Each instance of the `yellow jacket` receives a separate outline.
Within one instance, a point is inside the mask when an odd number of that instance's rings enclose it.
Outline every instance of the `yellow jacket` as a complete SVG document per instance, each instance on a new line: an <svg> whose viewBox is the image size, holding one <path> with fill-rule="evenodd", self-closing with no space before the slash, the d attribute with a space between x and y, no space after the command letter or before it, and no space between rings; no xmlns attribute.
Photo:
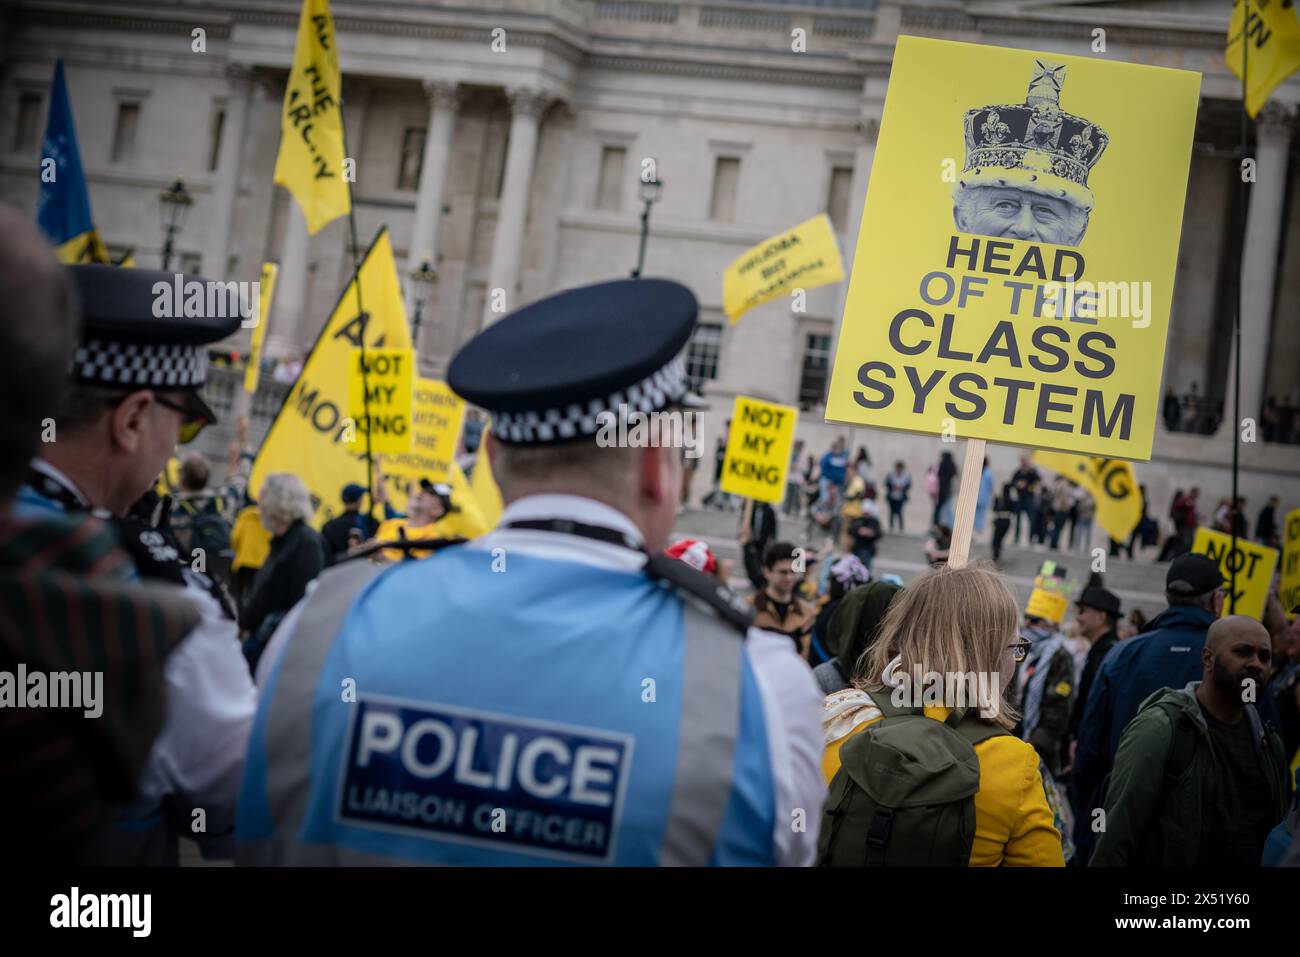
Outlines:
<svg viewBox="0 0 1300 957"><path fill-rule="evenodd" d="M1065 866L1061 838L1054 825L1054 816L1047 802L1038 768L1039 757L1031 745L1009 734L986 739L974 747L980 766L980 787L975 796L976 828L969 866ZM878 716L853 728L849 733L827 745L823 758L823 771L828 784L840 768L839 749L848 738L882 719ZM943 707L924 707L926 716L942 722L950 710Z"/></svg>
<svg viewBox="0 0 1300 957"><path fill-rule="evenodd" d="M261 567L269 554L272 535L262 526L257 506L251 505L242 508L236 517L231 532L231 545L233 552L231 567L232 571L237 571L243 568L257 569Z"/></svg>
<svg viewBox="0 0 1300 957"><path fill-rule="evenodd" d="M473 539L485 533L488 529L474 515L459 511L448 514L428 525L409 527L407 517L389 519L379 525L374 539L381 542L397 541L403 538L416 539L448 539L458 537ZM381 554L386 561L400 561L404 559L405 551L398 549L384 549ZM409 551L413 560L426 557L432 552L422 549L414 549Z"/></svg>

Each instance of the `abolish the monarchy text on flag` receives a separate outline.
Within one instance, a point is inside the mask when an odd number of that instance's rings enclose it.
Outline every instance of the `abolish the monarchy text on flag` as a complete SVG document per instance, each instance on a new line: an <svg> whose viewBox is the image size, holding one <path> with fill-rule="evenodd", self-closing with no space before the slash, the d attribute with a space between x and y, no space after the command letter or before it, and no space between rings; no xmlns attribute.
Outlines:
<svg viewBox="0 0 1300 957"><path fill-rule="evenodd" d="M827 420L1133 459L1150 458L1199 89L1199 74L1093 59L901 36L897 45L834 364L827 408Z"/></svg>

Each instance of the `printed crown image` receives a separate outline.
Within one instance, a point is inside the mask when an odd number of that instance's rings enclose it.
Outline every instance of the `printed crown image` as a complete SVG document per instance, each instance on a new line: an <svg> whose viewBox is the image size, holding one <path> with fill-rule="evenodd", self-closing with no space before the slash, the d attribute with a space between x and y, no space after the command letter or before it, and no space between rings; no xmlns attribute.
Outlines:
<svg viewBox="0 0 1300 957"><path fill-rule="evenodd" d="M1085 211L1093 210L1094 196L1088 185L1088 175L1109 144L1109 135L1095 123L1060 109L1060 95L1065 79L1066 65L1053 66L1036 59L1025 103L991 105L968 110L964 116L966 161L955 191L982 186L1003 186L1025 189L1070 202Z"/></svg>

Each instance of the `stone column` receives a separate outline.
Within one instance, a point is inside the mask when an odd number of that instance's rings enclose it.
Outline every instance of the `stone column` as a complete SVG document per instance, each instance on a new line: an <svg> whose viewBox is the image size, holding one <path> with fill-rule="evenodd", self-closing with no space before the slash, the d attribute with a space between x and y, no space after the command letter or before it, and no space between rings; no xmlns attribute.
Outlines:
<svg viewBox="0 0 1300 957"><path fill-rule="evenodd" d="M536 148L540 118L549 102L547 94L534 89L518 88L507 91L512 113L502 192L499 204L482 323L484 327L505 314L492 312L493 290L505 290L506 313L514 310L526 214L530 195L530 184Z"/></svg>
<svg viewBox="0 0 1300 957"><path fill-rule="evenodd" d="M247 117L253 92L252 71L240 64L228 64L226 70L230 88L230 95L225 108L225 117L213 190L214 218L206 274L215 279L230 279L227 275L232 227L238 195L243 149L246 138Z"/></svg>
<svg viewBox="0 0 1300 957"><path fill-rule="evenodd" d="M436 268L437 236L441 215L443 189L448 165L452 132L462 96L455 83L428 80L423 83L429 105L429 118L423 155L411 236L408 248L407 272L413 272L426 259Z"/></svg>
<svg viewBox="0 0 1300 957"><path fill-rule="evenodd" d="M1241 276L1241 391L1240 416L1253 418L1258 425L1263 405L1263 392L1268 369L1269 341L1288 167L1288 153L1296 109L1271 101L1261 112L1257 120L1256 181L1251 184ZM1224 421L1235 430L1240 430L1240 421L1232 422L1235 355L1230 355L1224 406Z"/></svg>
<svg viewBox="0 0 1300 957"><path fill-rule="evenodd" d="M286 193L288 206L285 211L283 237L280 248L280 268L271 309L272 317L265 345L267 355L278 358L305 352L305 347L298 342L307 295L309 236L305 219L296 201Z"/></svg>

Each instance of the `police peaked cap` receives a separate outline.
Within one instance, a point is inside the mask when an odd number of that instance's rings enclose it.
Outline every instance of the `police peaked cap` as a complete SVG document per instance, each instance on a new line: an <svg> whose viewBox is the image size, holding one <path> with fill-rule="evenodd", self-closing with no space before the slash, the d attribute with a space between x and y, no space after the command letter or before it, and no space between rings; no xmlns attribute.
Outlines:
<svg viewBox="0 0 1300 957"><path fill-rule="evenodd" d="M655 412L680 404L687 394L685 368L681 355L694 329L699 305L690 289L669 280L627 279L566 290L518 310L478 333L453 357L448 372L448 384L456 394L493 414L493 434L502 442L518 445L546 445L594 437L601 428L601 412Z"/></svg>
<svg viewBox="0 0 1300 957"><path fill-rule="evenodd" d="M150 389L191 393L186 400L192 414L216 422L216 417L197 394L207 378L207 346L232 335L251 312L238 296L226 296L224 282L211 285L206 278L159 271L94 264L68 266L81 300L82 328L71 371L73 381L80 384L122 390ZM198 284L204 289L198 316L186 315L186 294ZM220 295L209 296L208 290L219 287ZM209 304L217 307L212 311L231 315L209 314Z"/></svg>

